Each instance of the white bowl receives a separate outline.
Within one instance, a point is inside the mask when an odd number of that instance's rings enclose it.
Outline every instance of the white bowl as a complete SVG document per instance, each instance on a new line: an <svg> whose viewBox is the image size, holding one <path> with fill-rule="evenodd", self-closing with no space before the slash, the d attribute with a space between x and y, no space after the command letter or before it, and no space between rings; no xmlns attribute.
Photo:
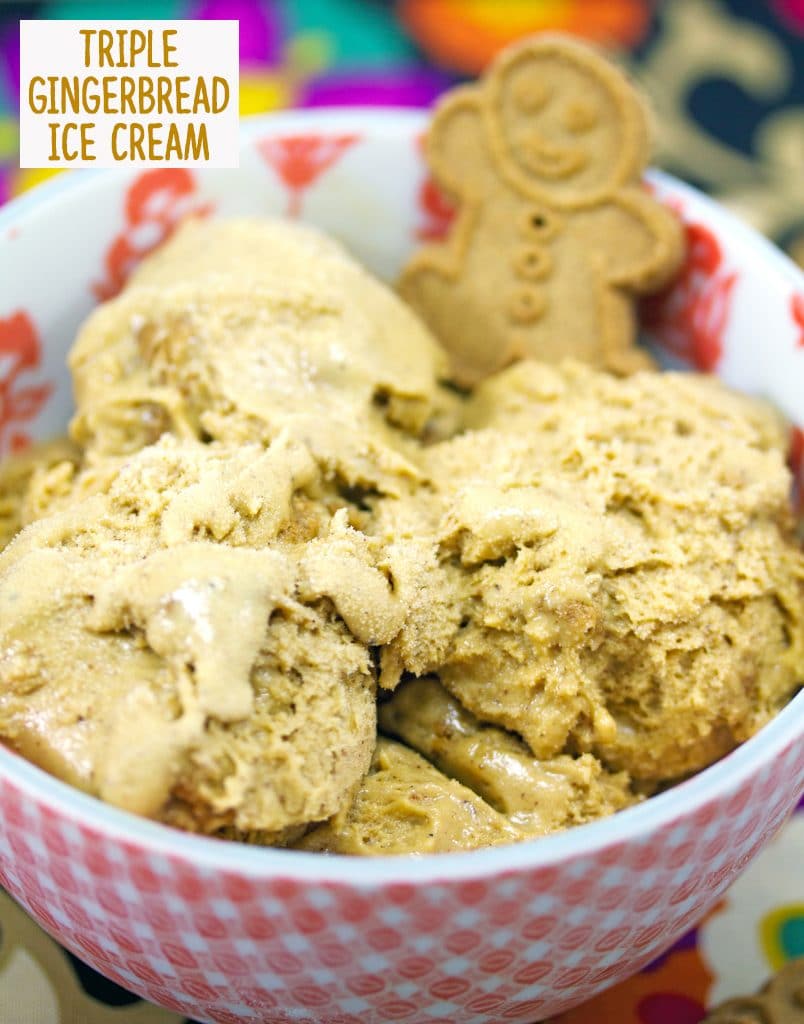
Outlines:
<svg viewBox="0 0 804 1024"><path fill-rule="evenodd" d="M783 822L804 790L804 692L767 727L720 763L640 806L572 831L516 846L428 858L362 860L244 846L184 834L103 805L0 747L0 880L42 926L96 969L145 997L202 1021L530 1021L571 1007L642 967L705 913ZM95 302L121 285L126 267L166 235L179 216L193 209L215 215L296 213L338 236L379 275L391 278L419 237L444 229L443 212L426 187L418 142L426 120L417 113L354 110L275 115L245 124L240 171L93 172L59 178L0 210L0 445L1 451L63 431L72 405L65 356L79 324ZM650 313L653 337L744 390L769 396L801 429L804 418L804 276L776 249L706 197L663 174L649 176L657 195L679 208L694 245L681 281Z"/></svg>

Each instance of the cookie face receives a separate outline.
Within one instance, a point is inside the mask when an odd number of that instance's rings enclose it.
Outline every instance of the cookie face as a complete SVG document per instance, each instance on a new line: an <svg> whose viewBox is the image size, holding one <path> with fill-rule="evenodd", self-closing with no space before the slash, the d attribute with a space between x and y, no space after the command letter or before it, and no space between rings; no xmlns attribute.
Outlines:
<svg viewBox="0 0 804 1024"><path fill-rule="evenodd" d="M506 53L495 68L487 84L488 96L486 114L500 172L516 187L534 196L544 196L554 203L570 205L595 200L643 171L647 157L647 123L644 109L623 75L591 50L552 36L526 42Z"/></svg>

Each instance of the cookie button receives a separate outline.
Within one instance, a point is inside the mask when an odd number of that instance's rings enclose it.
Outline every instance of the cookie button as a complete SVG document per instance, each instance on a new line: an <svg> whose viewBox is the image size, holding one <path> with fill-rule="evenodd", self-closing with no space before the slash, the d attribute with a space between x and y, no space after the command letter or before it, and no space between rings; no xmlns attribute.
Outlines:
<svg viewBox="0 0 804 1024"><path fill-rule="evenodd" d="M544 315L547 305L547 299L543 290L531 288L522 288L514 292L508 304L508 316L516 324L529 324L535 322Z"/></svg>
<svg viewBox="0 0 804 1024"><path fill-rule="evenodd" d="M513 265L516 276L523 279L535 281L544 279L551 273L553 265L552 258L547 250L535 245L528 245L520 248L514 258Z"/></svg>
<svg viewBox="0 0 804 1024"><path fill-rule="evenodd" d="M554 238L562 228L562 220L555 212L548 207L532 203L523 213L520 218L520 228L525 237L536 242L545 242Z"/></svg>

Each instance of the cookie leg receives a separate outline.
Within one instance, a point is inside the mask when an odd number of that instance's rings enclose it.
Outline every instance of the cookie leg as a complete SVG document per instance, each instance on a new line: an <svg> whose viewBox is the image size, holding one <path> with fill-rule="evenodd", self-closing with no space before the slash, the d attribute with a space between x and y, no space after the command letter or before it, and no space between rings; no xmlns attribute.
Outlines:
<svg viewBox="0 0 804 1024"><path fill-rule="evenodd" d="M423 320L450 355L451 376L458 384L470 386L483 376L482 367L488 334L481 320L468 315L467 299L459 282L448 272L437 266L429 266L418 262L406 269L398 285L399 294ZM481 371L478 375L478 361L481 365Z"/></svg>
<svg viewBox="0 0 804 1024"><path fill-rule="evenodd" d="M602 297L602 309L601 324L603 328L603 367L616 375L626 376L640 371L657 369L657 364L648 351L637 346L638 327L632 299L612 289Z"/></svg>

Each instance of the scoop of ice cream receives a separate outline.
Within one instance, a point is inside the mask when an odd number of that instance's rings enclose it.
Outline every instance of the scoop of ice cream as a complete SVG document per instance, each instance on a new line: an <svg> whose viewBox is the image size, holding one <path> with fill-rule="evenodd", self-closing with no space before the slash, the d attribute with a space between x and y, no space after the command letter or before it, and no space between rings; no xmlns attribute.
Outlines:
<svg viewBox="0 0 804 1024"><path fill-rule="evenodd" d="M349 808L310 832L297 844L300 849L343 854L372 855L445 853L515 842L527 837L472 791L444 775L417 754L392 740L380 737L370 769Z"/></svg>
<svg viewBox="0 0 804 1024"><path fill-rule="evenodd" d="M81 458L78 450L66 437L34 445L23 453L11 456L0 463L0 550L5 547L18 531L29 519L30 513L27 507L29 492L33 484L56 467L63 467L60 473L72 476L74 466Z"/></svg>
<svg viewBox="0 0 804 1024"><path fill-rule="evenodd" d="M310 228L288 222L256 221L190 222L140 266L121 296L99 308L84 325L70 356L78 411L72 425L73 437L92 452L116 454L134 451L169 431L185 437L212 438L228 442L270 441L283 429L306 444L327 473L349 486L394 492L417 475L415 446L411 443L439 419L450 399L437 383L445 368L445 355L411 311L391 291L361 268L337 243Z"/></svg>
<svg viewBox="0 0 804 1024"><path fill-rule="evenodd" d="M666 780L700 769L755 732L790 698L804 679L804 557L793 539L789 498L790 485L779 418L762 404L731 393L713 379L674 374L639 374L624 381L574 364L559 368L523 363L482 385L467 406L469 432L426 450L428 482L413 498L379 500L373 528L382 537L432 537L430 579L439 603L411 614L383 660L382 682L393 687L402 670L434 674L475 716L523 735L537 758L588 751L638 780ZM421 578L421 563L400 558L391 565L396 580ZM443 604L452 607L455 629L428 631L428 621L444 624Z"/></svg>
<svg viewBox="0 0 804 1024"><path fill-rule="evenodd" d="M65 500L61 508L23 530L0 557L0 736L32 761L71 783L118 806L196 831L259 830L275 842L340 810L369 766L375 735L374 680L367 650L345 626L324 586L308 600L299 596L300 558L306 544L329 528L331 513L318 499L319 468L303 446L283 433L269 448L181 442L169 437L95 476L79 502ZM382 573L364 566L363 583L373 570L372 594Z"/></svg>
<svg viewBox="0 0 804 1024"><path fill-rule="evenodd" d="M627 773L609 773L593 755L585 754L575 757L563 755L539 761L518 737L501 729L481 723L444 689L436 679L430 677L406 682L379 709L379 726L386 733L399 738L429 760L441 771L478 794L512 823L529 835L543 835L603 817L636 802Z"/></svg>

